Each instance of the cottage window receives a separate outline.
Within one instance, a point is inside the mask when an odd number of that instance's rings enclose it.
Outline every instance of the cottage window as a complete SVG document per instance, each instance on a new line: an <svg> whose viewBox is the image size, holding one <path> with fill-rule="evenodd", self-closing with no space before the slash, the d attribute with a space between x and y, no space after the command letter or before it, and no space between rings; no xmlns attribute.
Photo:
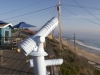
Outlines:
<svg viewBox="0 0 100 75"><path fill-rule="evenodd" d="M5 31L5 41L8 41L9 33L9 31Z"/></svg>

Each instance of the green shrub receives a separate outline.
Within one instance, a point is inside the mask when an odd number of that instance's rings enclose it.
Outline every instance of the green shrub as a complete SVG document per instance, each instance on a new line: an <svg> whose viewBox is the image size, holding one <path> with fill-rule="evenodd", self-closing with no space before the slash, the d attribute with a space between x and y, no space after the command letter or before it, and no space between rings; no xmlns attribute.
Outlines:
<svg viewBox="0 0 100 75"><path fill-rule="evenodd" d="M100 71L98 70L94 70L94 74L96 75L100 75Z"/></svg>
<svg viewBox="0 0 100 75"><path fill-rule="evenodd" d="M86 59L82 57L77 55L67 48L65 49L67 50L60 50L59 48L59 44L54 42L56 42L56 41L52 39L51 38L50 42L55 53L57 58L59 58L57 57L63 58L64 61L62 65L60 65L60 69L62 73L62 75L100 75L100 71L96 70L93 66L88 63L87 64L87 59Z"/></svg>

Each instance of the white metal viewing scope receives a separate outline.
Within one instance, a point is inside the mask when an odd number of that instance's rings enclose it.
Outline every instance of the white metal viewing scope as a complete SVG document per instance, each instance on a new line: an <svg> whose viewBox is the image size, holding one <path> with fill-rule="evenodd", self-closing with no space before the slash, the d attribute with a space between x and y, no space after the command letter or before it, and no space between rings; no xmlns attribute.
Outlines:
<svg viewBox="0 0 100 75"><path fill-rule="evenodd" d="M37 51L38 46L37 46L39 42L45 42L45 38L58 24L58 19L54 17L46 23L37 33L29 38L27 38L22 42L21 43L19 46L19 48L26 56L29 55L33 50L34 52Z"/></svg>
<svg viewBox="0 0 100 75"><path fill-rule="evenodd" d="M33 59L29 59L28 61L30 65L30 67L34 67L34 71L35 75L47 75L50 73L47 73L46 68L46 66L57 65L59 65L63 63L63 59L57 59L45 60L44 56L45 56L49 55L44 51L43 43L45 42L45 38L53 29L54 31L54 29L58 24L58 19L54 17L46 23L36 34L30 37L25 39L25 40L20 43L18 47L19 47L19 51L20 49L22 53L23 52L26 56L30 55L33 56Z"/></svg>

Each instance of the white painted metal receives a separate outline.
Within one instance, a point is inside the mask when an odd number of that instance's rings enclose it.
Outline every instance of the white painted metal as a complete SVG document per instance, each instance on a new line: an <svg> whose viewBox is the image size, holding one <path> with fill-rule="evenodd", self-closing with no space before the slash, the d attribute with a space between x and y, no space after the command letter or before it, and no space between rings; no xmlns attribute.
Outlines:
<svg viewBox="0 0 100 75"><path fill-rule="evenodd" d="M46 75L46 68L44 60L44 56L33 56L34 69L34 71L35 75Z"/></svg>
<svg viewBox="0 0 100 75"><path fill-rule="evenodd" d="M50 66L57 65L61 65L63 63L63 59L53 59L49 60L45 60L45 62L44 60L45 66ZM29 67L34 67L34 65L33 61L34 63L33 59L29 59L28 64L29 62Z"/></svg>
<svg viewBox="0 0 100 75"><path fill-rule="evenodd" d="M46 71L46 66L54 65L58 65L62 64L63 60L63 59L48 60L45 60L44 57L45 56L49 55L44 51L43 43L45 42L45 37L58 25L58 21L57 18L53 18L45 24L37 33L29 38L27 38L19 45L19 49L21 49L21 50L26 56L29 55L33 56L33 60L30 60L30 67L33 67L34 65L34 69L35 75L46 75L50 73Z"/></svg>
<svg viewBox="0 0 100 75"><path fill-rule="evenodd" d="M57 65L61 65L63 63L63 59L53 59L49 60L45 60L46 65L45 63L45 65L48 66Z"/></svg>
<svg viewBox="0 0 100 75"><path fill-rule="evenodd" d="M40 43L39 44L37 51L36 53L35 51L35 55L33 52L33 57L34 69L35 75L46 75L46 69L44 57L45 53L44 55L43 43L44 42ZM42 54L42 55L41 56L41 54Z"/></svg>
<svg viewBox="0 0 100 75"><path fill-rule="evenodd" d="M33 59L29 59L28 61L29 65L29 67L33 67L34 66Z"/></svg>
<svg viewBox="0 0 100 75"><path fill-rule="evenodd" d="M37 33L29 38L27 38L22 42L21 43L19 46L19 47L26 56L28 55L33 51L37 51L37 43L42 42L46 41L45 40L45 38L58 24L58 19L54 17L55 18L53 18L44 25Z"/></svg>

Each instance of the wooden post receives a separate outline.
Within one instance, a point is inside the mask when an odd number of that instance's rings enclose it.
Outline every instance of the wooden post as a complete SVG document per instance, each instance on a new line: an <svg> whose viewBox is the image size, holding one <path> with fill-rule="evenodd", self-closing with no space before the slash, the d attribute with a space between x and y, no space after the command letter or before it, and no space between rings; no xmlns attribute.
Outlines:
<svg viewBox="0 0 100 75"><path fill-rule="evenodd" d="M60 0L57 7L58 13L58 19L59 29L59 33L60 45L60 50L62 50L62 30L61 17L61 7Z"/></svg>
<svg viewBox="0 0 100 75"><path fill-rule="evenodd" d="M12 51L13 49L13 41L14 35L11 40L11 41Z"/></svg>
<svg viewBox="0 0 100 75"><path fill-rule="evenodd" d="M21 31L19 27L19 32L18 37L20 37L20 31Z"/></svg>
<svg viewBox="0 0 100 75"><path fill-rule="evenodd" d="M54 38L54 29L52 32L52 38Z"/></svg>
<svg viewBox="0 0 100 75"><path fill-rule="evenodd" d="M0 65L2 65L3 61L3 56L2 58L3 51L0 51Z"/></svg>
<svg viewBox="0 0 100 75"><path fill-rule="evenodd" d="M74 34L74 50L76 54L76 42L75 39L76 41L75 33Z"/></svg>
<svg viewBox="0 0 100 75"><path fill-rule="evenodd" d="M53 68L55 67L51 66L50 67L50 75L54 75L53 72Z"/></svg>

